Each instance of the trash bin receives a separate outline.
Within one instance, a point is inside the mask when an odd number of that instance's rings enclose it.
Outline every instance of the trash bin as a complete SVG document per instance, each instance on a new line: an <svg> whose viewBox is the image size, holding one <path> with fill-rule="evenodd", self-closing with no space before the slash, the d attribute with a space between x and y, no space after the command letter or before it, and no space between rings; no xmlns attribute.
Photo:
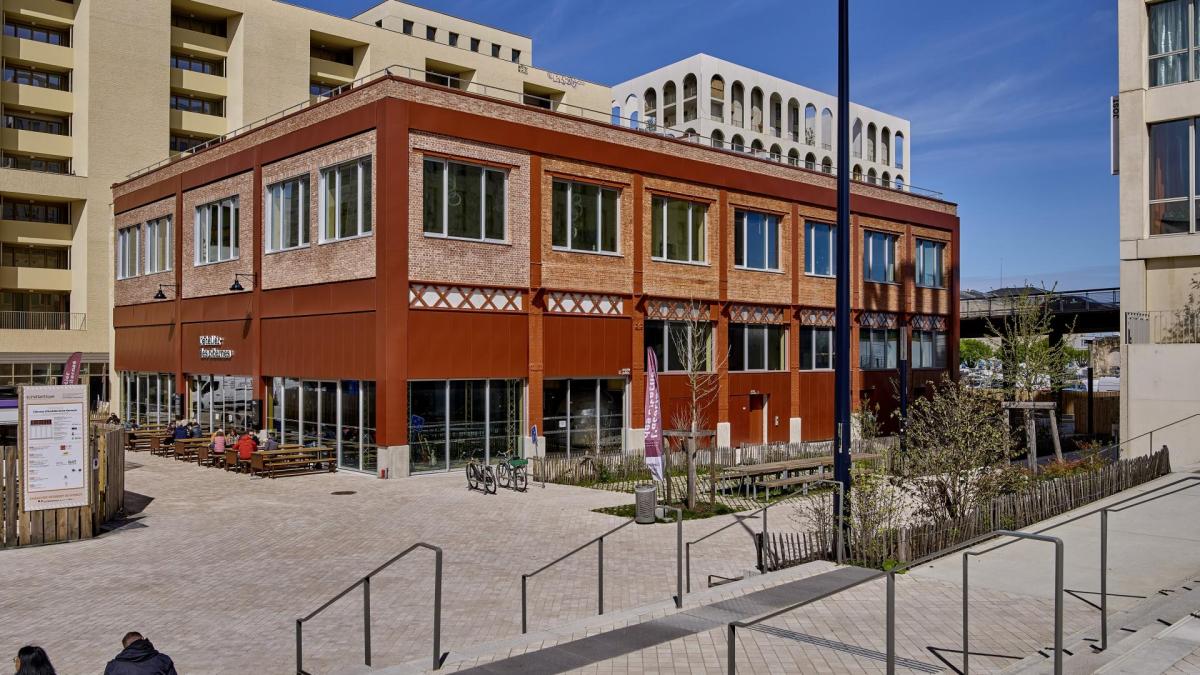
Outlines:
<svg viewBox="0 0 1200 675"><path fill-rule="evenodd" d="M652 484L642 484L635 487L635 522L639 524L652 524L656 522L656 518L655 513L657 504L656 493L656 487Z"/></svg>

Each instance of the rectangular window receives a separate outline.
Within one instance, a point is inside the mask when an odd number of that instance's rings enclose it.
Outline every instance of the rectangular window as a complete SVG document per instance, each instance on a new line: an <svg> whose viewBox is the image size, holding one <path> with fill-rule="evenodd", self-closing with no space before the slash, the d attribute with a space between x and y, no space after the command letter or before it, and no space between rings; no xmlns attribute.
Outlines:
<svg viewBox="0 0 1200 675"><path fill-rule="evenodd" d="M309 179L308 174L269 185L266 190L266 251L272 252L307 246L309 242Z"/></svg>
<svg viewBox="0 0 1200 675"><path fill-rule="evenodd" d="M651 254L654 259L676 262L703 263L707 261L706 252L706 219L707 205L680 199L656 196L652 200L653 229Z"/></svg>
<svg viewBox="0 0 1200 675"><path fill-rule="evenodd" d="M863 262L863 272L864 280L879 283L895 283L896 279L895 268L895 252L897 236L880 232L868 231L864 233Z"/></svg>
<svg viewBox="0 0 1200 675"><path fill-rule="evenodd" d="M470 38L470 50L474 52L478 52L480 48L481 43L480 39L476 38Z"/></svg>
<svg viewBox="0 0 1200 675"><path fill-rule="evenodd" d="M495 44L491 44L491 53L492 57L499 58L501 50L501 45Z"/></svg>
<svg viewBox="0 0 1200 675"><path fill-rule="evenodd" d="M805 273L809 275L831 277L835 276L836 271L835 256L836 247L835 226L830 224L810 221L806 223L805 258Z"/></svg>
<svg viewBox="0 0 1200 675"><path fill-rule="evenodd" d="M618 253L618 204L619 192L615 189L583 183L553 180L552 237L554 247L577 251Z"/></svg>
<svg viewBox="0 0 1200 675"><path fill-rule="evenodd" d="M224 116L223 101L171 93L169 106L174 109L212 116Z"/></svg>
<svg viewBox="0 0 1200 675"><path fill-rule="evenodd" d="M70 173L70 165L69 160L57 159L49 159L40 157L21 155L8 155L0 159L1 167L62 174Z"/></svg>
<svg viewBox="0 0 1200 675"><path fill-rule="evenodd" d="M0 219L36 222L64 224L68 223L70 211L68 204L63 204L32 201L15 201L9 199L0 201Z"/></svg>
<svg viewBox="0 0 1200 675"><path fill-rule="evenodd" d="M735 266L745 269L779 271L779 217L753 211L735 210Z"/></svg>
<svg viewBox="0 0 1200 675"><path fill-rule="evenodd" d="M170 215L145 222L145 273L150 274L172 270L173 253L172 242L172 220Z"/></svg>
<svg viewBox="0 0 1200 675"><path fill-rule="evenodd" d="M227 24L225 19L205 19L192 16L187 16L180 14L172 14L171 22L172 26L220 37L227 37Z"/></svg>
<svg viewBox="0 0 1200 675"><path fill-rule="evenodd" d="M171 151L176 152L185 152L191 150L207 141L208 139L183 135L171 134L169 141L169 146Z"/></svg>
<svg viewBox="0 0 1200 675"><path fill-rule="evenodd" d="M1193 68L1190 77L1194 79L1200 76L1192 62L1192 52L1200 54L1200 50L1195 50L1197 26L1189 20L1189 6L1196 4L1188 0L1166 0L1148 5L1149 18L1148 27L1149 86L1153 87L1187 81L1189 77L1189 66Z"/></svg>
<svg viewBox="0 0 1200 675"><path fill-rule="evenodd" d="M786 327L774 325L742 324L729 324L729 353L728 366L730 371L781 371L786 369Z"/></svg>
<svg viewBox="0 0 1200 675"><path fill-rule="evenodd" d="M574 455L621 452L624 446L626 381L622 379L589 379L546 379L543 384L543 401L544 449L548 456L570 457Z"/></svg>
<svg viewBox="0 0 1200 675"><path fill-rule="evenodd" d="M893 369L897 368L898 348L898 329L888 329L866 328L859 328L860 369L865 370L876 370Z"/></svg>
<svg viewBox="0 0 1200 675"><path fill-rule="evenodd" d="M521 51L516 49L511 49L511 61L514 63L518 63L521 55Z"/></svg>
<svg viewBox="0 0 1200 675"><path fill-rule="evenodd" d="M1193 124L1192 120L1178 120L1149 125L1149 234L1153 236L1195 232L1193 210L1197 191L1192 179L1194 143L1190 138ZM1200 125L1200 118L1195 123Z"/></svg>
<svg viewBox="0 0 1200 675"><path fill-rule="evenodd" d="M412 35L414 26L414 22L410 20L402 20L402 32L406 35Z"/></svg>
<svg viewBox="0 0 1200 675"><path fill-rule="evenodd" d="M70 135L70 124L68 118L44 115L24 114L5 114L3 120L4 127L14 129L59 135Z"/></svg>
<svg viewBox="0 0 1200 675"><path fill-rule="evenodd" d="M47 71L26 67L10 65L6 65L3 70L3 77L4 81L22 85L66 91L70 91L70 80L69 73Z"/></svg>
<svg viewBox="0 0 1200 675"><path fill-rule="evenodd" d="M196 207L195 216L195 264L200 265L237 259L239 255L238 245L239 237L239 202L236 196Z"/></svg>
<svg viewBox="0 0 1200 675"><path fill-rule="evenodd" d="M912 363L914 368L941 369L946 368L947 349L945 332L925 331L912 331Z"/></svg>
<svg viewBox="0 0 1200 675"><path fill-rule="evenodd" d="M333 95L337 87L319 82L311 81L310 84L310 95L321 98Z"/></svg>
<svg viewBox="0 0 1200 675"><path fill-rule="evenodd" d="M366 235L372 232L372 161L369 156L320 170L321 185L319 211L322 241L326 242Z"/></svg>
<svg viewBox="0 0 1200 675"><path fill-rule="evenodd" d="M19 267L70 270L70 257L68 248L60 247L30 246L0 243L0 267Z"/></svg>
<svg viewBox="0 0 1200 675"><path fill-rule="evenodd" d="M139 252L140 226L136 225L129 227L123 228L117 232L117 252L116 259L117 279L128 279L138 275L139 263Z"/></svg>
<svg viewBox="0 0 1200 675"><path fill-rule="evenodd" d="M506 172L497 169L426 157L423 164L423 226L425 235L498 242L506 241Z"/></svg>
<svg viewBox="0 0 1200 675"><path fill-rule="evenodd" d="M711 322L681 322L654 320L647 320L645 324L645 345L654 350L658 359L660 372L687 372L694 369L699 372L711 372L713 343Z"/></svg>
<svg viewBox="0 0 1200 675"><path fill-rule="evenodd" d="M3 36L35 41L58 46L70 46L69 30L51 28L44 26L36 26L9 19L5 19L3 30Z"/></svg>
<svg viewBox="0 0 1200 675"><path fill-rule="evenodd" d="M800 370L828 370L834 368L834 352L835 348L834 335L834 328L828 327L801 326L800 331Z"/></svg>
<svg viewBox="0 0 1200 675"><path fill-rule="evenodd" d="M448 37L448 44L453 47L457 47L459 39L459 34L455 32L449 32Z"/></svg>
<svg viewBox="0 0 1200 675"><path fill-rule="evenodd" d="M436 40L437 29L432 26L426 26L426 39L430 41Z"/></svg>
<svg viewBox="0 0 1200 675"><path fill-rule="evenodd" d="M944 242L937 242L929 240L916 239L916 255L915 268L916 284L923 287L936 288L944 288L943 271L943 254L945 246Z"/></svg>
<svg viewBox="0 0 1200 675"><path fill-rule="evenodd" d="M171 54L170 59L170 67L172 68L216 76L224 76L224 66L223 61L217 60L204 59L196 57L177 54Z"/></svg>

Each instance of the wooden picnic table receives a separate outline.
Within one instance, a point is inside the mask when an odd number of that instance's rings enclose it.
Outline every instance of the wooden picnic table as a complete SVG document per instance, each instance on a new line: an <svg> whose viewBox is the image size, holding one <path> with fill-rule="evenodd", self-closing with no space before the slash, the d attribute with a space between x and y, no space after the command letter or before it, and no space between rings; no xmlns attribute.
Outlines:
<svg viewBox="0 0 1200 675"><path fill-rule="evenodd" d="M200 448L207 448L211 441L206 438L188 438L186 439L175 439L170 447L173 449L173 455L176 460L192 461L197 455Z"/></svg>
<svg viewBox="0 0 1200 675"><path fill-rule="evenodd" d="M257 451L251 454L250 471L251 475L263 475L274 478L280 475L291 475L326 470L331 472L336 471L336 449L327 446L307 447L296 445L282 445L278 449ZM324 469L320 468L324 464Z"/></svg>
<svg viewBox="0 0 1200 675"><path fill-rule="evenodd" d="M770 488L802 485L824 479L825 468L834 466L833 455L780 461L731 467L720 474L722 479L737 481L743 489L752 493L753 497L757 497L757 487L761 484L769 492ZM882 455L870 453L852 454L851 461L863 461L879 459ZM808 476L791 476L790 473L816 470L816 475Z"/></svg>

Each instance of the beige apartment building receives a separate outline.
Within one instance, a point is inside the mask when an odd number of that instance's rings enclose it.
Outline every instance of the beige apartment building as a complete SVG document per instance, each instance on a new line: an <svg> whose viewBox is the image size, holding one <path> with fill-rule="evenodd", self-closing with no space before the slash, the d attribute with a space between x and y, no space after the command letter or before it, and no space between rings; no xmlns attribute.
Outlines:
<svg viewBox="0 0 1200 675"><path fill-rule="evenodd" d="M1200 335L1200 151L1200 0L1119 0L1119 95L1114 104L1114 172L1119 173L1120 231L1120 276L1123 322L1120 432L1125 453L1137 455L1168 445L1175 466L1200 461L1200 446L1195 442L1200 425Z"/></svg>
<svg viewBox="0 0 1200 675"><path fill-rule="evenodd" d="M527 37L391 0L348 19L273 0L0 0L3 18L0 153L0 385L55 382L69 353L82 351L95 398L104 400L110 350L113 264L111 186L137 170L278 113L282 108L313 102L347 84L381 70L538 107L586 109L607 120L611 104L609 88L533 67L533 42ZM132 263L145 272L170 261L139 240Z"/></svg>

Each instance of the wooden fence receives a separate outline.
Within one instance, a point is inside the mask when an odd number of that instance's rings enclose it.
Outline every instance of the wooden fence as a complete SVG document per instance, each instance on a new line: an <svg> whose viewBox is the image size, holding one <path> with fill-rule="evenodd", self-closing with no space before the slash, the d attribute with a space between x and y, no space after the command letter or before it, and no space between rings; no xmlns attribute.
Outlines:
<svg viewBox="0 0 1200 675"><path fill-rule="evenodd" d="M1114 462L1097 471L1038 482L1022 492L1004 495L960 518L915 524L905 528L889 529L874 533L853 532L847 543L848 559L856 564L880 568L888 561L914 561L934 556L952 546L997 529L1019 530L1167 474L1171 471L1168 450L1161 450L1150 455ZM767 558L773 569L800 564L832 553L828 532L809 533L771 533Z"/></svg>
<svg viewBox="0 0 1200 675"><path fill-rule="evenodd" d="M21 505L21 485L19 449L11 446L0 447L0 548L67 542L90 538L99 533L101 525L123 513L125 496L124 485L125 433L121 428L103 425L91 425L89 429L89 455L87 465L90 501L90 506L25 512Z"/></svg>

